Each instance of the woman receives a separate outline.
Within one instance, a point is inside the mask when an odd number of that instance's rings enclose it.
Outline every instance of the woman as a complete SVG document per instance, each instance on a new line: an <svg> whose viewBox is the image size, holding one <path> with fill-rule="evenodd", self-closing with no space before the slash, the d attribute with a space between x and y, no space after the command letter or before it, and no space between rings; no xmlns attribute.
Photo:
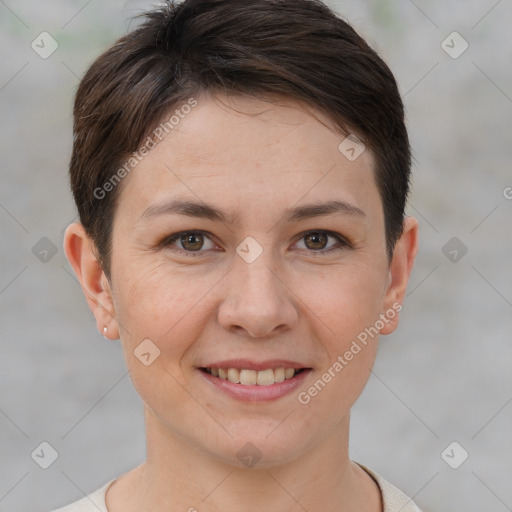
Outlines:
<svg viewBox="0 0 512 512"><path fill-rule="evenodd" d="M153 510L223 511L240 510L321 511L330 510L418 512L417 505L379 475L349 458L349 412L367 382L376 354L379 336L395 331L417 249L418 222L403 213L409 190L411 156L402 103L395 80L388 67L354 30L319 1L305 0L189 0L177 5L170 2L145 16L144 22L97 58L79 85L74 110L74 148L70 166L71 184L81 221L67 227L64 250L79 279L99 329L108 339L120 339L132 381L145 405L147 461L61 512L104 510L110 512Z"/></svg>

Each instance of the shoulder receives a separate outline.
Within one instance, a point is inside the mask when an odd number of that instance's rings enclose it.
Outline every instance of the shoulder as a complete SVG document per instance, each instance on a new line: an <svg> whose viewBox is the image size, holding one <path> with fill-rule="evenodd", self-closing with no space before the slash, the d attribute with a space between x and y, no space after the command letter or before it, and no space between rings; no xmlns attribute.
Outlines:
<svg viewBox="0 0 512 512"><path fill-rule="evenodd" d="M100 488L90 494L75 502L61 508L56 509L50 512L108 512L105 500L106 492L109 487L115 480L111 480Z"/></svg>
<svg viewBox="0 0 512 512"><path fill-rule="evenodd" d="M390 483L381 476L368 468L360 464L357 464L363 469L376 481L381 491L383 502L383 508L384 512L421 512L421 511L414 502L414 501L397 488Z"/></svg>

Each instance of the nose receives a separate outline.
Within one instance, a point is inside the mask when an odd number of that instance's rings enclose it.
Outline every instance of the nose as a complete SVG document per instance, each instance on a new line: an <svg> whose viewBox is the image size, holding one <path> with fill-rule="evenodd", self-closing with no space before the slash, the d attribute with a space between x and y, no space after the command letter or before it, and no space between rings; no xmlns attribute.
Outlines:
<svg viewBox="0 0 512 512"><path fill-rule="evenodd" d="M291 283L287 283L275 266L271 266L271 255L264 251L253 263L248 263L241 258L237 258L233 268L228 274L225 286L224 295L218 311L218 320L221 326L228 331L245 335L255 338L262 338L269 337L293 328L298 319L296 301Z"/></svg>

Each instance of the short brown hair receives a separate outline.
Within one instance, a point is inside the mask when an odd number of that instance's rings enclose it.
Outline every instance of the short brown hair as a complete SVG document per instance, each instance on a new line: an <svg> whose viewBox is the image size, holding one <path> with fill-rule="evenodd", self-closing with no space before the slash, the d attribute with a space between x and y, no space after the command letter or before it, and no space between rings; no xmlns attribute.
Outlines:
<svg viewBox="0 0 512 512"><path fill-rule="evenodd" d="M304 102L328 116L344 134L355 133L375 155L375 179L383 203L387 254L391 258L395 243L402 233L404 210L409 190L411 155L402 102L393 74L376 52L343 20L319 0L186 0L180 4L169 0L161 8L144 14L142 24L120 39L95 60L81 81L76 96L74 110L74 141L70 167L71 186L82 225L97 247L103 270L110 277L111 234L115 209L121 187L115 187L103 197L98 197L98 192L170 110L204 91L254 95L276 94Z"/></svg>

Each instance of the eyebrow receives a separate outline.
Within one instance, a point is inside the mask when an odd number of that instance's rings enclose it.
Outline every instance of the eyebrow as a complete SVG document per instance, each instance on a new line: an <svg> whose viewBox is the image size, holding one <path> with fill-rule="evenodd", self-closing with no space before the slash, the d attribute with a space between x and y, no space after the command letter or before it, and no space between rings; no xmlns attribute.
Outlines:
<svg viewBox="0 0 512 512"><path fill-rule="evenodd" d="M188 200L176 199L169 202L159 204L148 207L143 213L139 219L139 221L147 220L154 217L164 215L177 214L195 218L203 218L224 223L233 224L237 223L239 219L238 215L231 212L224 211L212 205L203 202L200 203ZM316 204L313 203L286 209L283 216L284 222L292 222L321 216L332 215L348 215L353 216L366 217L366 214L356 206L343 201L335 200Z"/></svg>

